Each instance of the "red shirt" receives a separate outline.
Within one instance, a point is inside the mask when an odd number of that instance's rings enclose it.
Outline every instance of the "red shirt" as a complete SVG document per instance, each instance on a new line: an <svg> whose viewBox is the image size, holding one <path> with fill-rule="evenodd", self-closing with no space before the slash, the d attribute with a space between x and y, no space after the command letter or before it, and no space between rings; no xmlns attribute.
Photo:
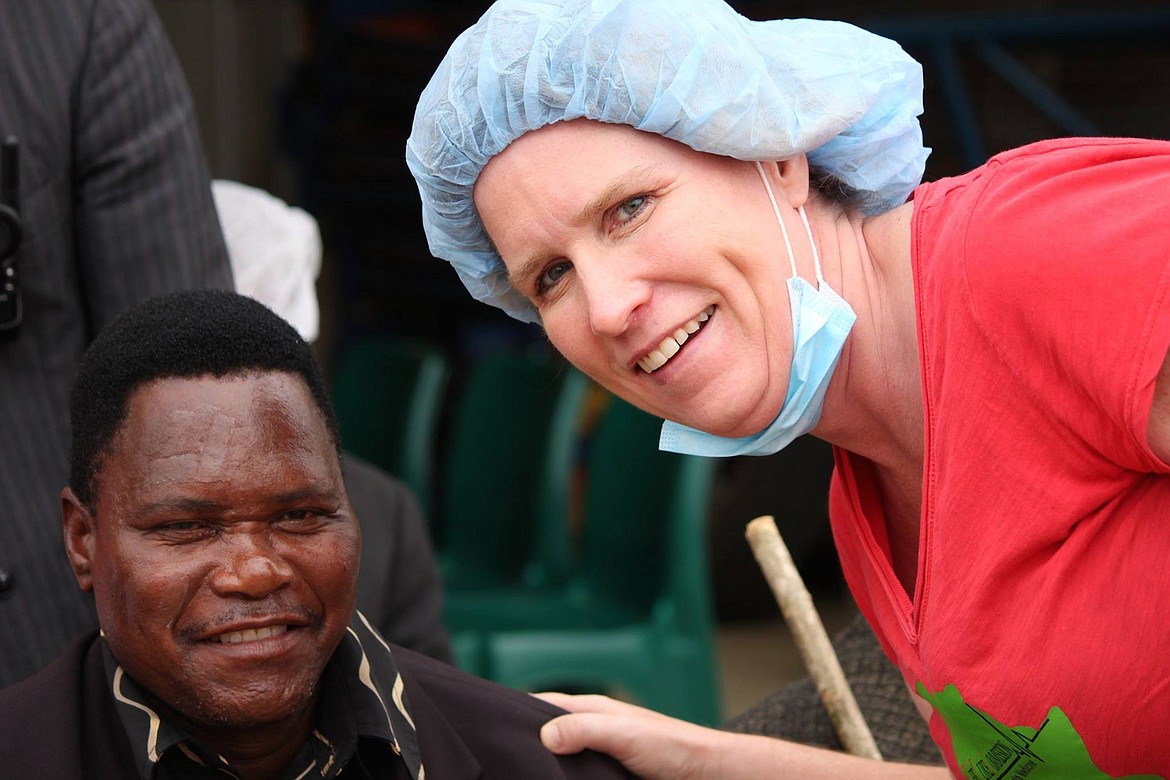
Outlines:
<svg viewBox="0 0 1170 780"><path fill-rule="evenodd" d="M917 581L912 600L898 582L889 561L881 506L869 462L840 449L829 502L833 531L852 593L911 687L918 687L935 706L930 728L955 775L974 778L1078 778L1137 775L1170 777L1170 469L1147 446L1147 425L1155 381L1170 344L1170 143L1119 139L1046 141L1000 155L969 174L921 186L914 194L912 246L925 417L924 491Z"/></svg>

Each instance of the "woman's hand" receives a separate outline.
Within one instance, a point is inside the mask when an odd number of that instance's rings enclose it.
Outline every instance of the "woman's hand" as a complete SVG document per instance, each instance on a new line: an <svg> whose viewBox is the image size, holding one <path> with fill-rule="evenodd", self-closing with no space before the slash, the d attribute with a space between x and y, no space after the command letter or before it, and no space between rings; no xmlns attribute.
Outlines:
<svg viewBox="0 0 1170 780"><path fill-rule="evenodd" d="M715 775L708 759L719 754L719 743L726 737L726 733L702 727L600 695L571 695L555 693L539 693L538 697L575 714L558 717L546 723L541 730L542 743L553 753L566 754L592 749L612 755L632 772L645 780L696 780L726 775Z"/></svg>
<svg viewBox="0 0 1170 780"><path fill-rule="evenodd" d="M732 733L702 727L603 696L543 693L535 695L571 713L548 721L541 730L542 743L553 753L567 754L590 748L611 755L644 780L760 780L768 777L789 780L948 780L951 776L945 767L885 763L768 737Z"/></svg>

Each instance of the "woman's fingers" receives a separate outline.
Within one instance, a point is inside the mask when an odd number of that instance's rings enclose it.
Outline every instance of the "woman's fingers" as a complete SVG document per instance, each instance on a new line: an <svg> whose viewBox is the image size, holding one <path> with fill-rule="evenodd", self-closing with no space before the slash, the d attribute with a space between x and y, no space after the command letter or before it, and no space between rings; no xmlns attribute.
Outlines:
<svg viewBox="0 0 1170 780"><path fill-rule="evenodd" d="M568 694L556 692L541 692L531 694L569 712L607 712L612 713L626 711L638 711L649 714L656 714L648 710L598 694Z"/></svg>
<svg viewBox="0 0 1170 780"><path fill-rule="evenodd" d="M568 754L590 749L612 755L635 774L647 780L683 780L701 777L699 766L706 749L718 733L638 707L601 696L588 695L538 694L541 698L572 713L550 720L541 730L542 743L553 753Z"/></svg>

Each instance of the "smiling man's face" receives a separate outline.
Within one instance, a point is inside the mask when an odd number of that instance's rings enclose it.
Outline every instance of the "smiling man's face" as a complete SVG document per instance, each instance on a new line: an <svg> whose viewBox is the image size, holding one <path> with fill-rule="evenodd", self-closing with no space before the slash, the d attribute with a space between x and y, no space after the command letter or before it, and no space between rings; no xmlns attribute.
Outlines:
<svg viewBox="0 0 1170 780"><path fill-rule="evenodd" d="M354 606L360 544L358 526L346 496L336 449L305 382L289 373L265 372L225 378L159 379L139 387L129 398L126 417L101 457L91 513L67 489L63 495L67 549L81 588L94 590L100 622L111 651L129 676L195 729L248 728L311 716L319 677L345 631Z"/></svg>

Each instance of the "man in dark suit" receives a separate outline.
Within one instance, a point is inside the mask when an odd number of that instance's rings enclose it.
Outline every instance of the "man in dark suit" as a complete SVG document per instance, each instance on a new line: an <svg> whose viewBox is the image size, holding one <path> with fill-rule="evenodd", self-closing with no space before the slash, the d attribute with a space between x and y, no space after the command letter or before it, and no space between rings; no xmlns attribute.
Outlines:
<svg viewBox="0 0 1170 780"><path fill-rule="evenodd" d="M421 655L386 644L355 605L361 536L342 478L337 427L320 371L308 346L290 325L256 301L233 293L200 291L159 297L133 309L104 331L85 354L71 398L73 438L69 486L60 493L66 554L78 585L95 596L102 632L83 636L44 671L0 693L0 768L16 777L172 778L232 775L245 778L364 776L390 778L628 778L618 764L597 753L558 758L541 747L538 728L560 711L548 703L476 678Z"/></svg>
<svg viewBox="0 0 1170 780"><path fill-rule="evenodd" d="M0 686L25 677L55 656L76 633L97 623L90 600L77 591L61 554L59 510L55 497L67 474L69 435L67 408L69 385L86 344L119 313L152 295L172 290L206 287L231 288L232 280L209 189L208 175L196 131L191 101L179 67L148 0L5 0L0 11L0 138L14 137L19 143L18 201L23 240L4 264L14 272L16 290L9 293L10 314L19 296L20 320L0 322L0 604Z"/></svg>

